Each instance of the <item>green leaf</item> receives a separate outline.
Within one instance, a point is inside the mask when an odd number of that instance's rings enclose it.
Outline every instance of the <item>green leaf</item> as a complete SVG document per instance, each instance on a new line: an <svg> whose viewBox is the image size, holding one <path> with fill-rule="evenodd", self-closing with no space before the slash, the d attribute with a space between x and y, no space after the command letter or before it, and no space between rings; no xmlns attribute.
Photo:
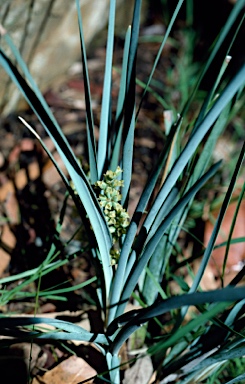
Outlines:
<svg viewBox="0 0 245 384"><path fill-rule="evenodd" d="M245 191L245 184L244 182L242 190L240 193L238 202L235 210L230 229L227 241L226 251L225 251L223 267L222 272L222 279L224 278L225 270L229 252L230 247L232 238L232 236L236 222L237 216L239 212L239 209L243 200L243 198Z"/></svg>
<svg viewBox="0 0 245 384"><path fill-rule="evenodd" d="M0 51L0 63L20 90L28 102L45 129L53 141L73 181L78 194L90 220L93 228L99 249L105 277L105 291L109 294L110 287L112 276L112 269L110 263L110 259L109 255L112 244L110 233L106 221L96 197L90 185L84 172L79 165L77 160L70 146L48 107L43 107L46 103L42 96L34 92L26 82L1 49Z"/></svg>
<svg viewBox="0 0 245 384"><path fill-rule="evenodd" d="M171 210L161 223L156 231L154 236L148 241L146 237L146 243L145 247L135 263L130 275L123 288L121 297L120 302L125 304L120 304L118 311L122 311L125 305L126 300L128 300L132 291L135 287L138 281L140 275L148 262L154 251L157 245L161 239L164 233L176 215L189 201L196 193L207 180L209 178L215 173L220 164L221 163L217 163L203 176L199 180L176 204Z"/></svg>
<svg viewBox="0 0 245 384"><path fill-rule="evenodd" d="M113 146L110 165L109 169L115 171L119 163L121 147L122 143L123 123L123 112L125 100L126 91L127 75L128 59L129 51L131 36L131 27L129 26L126 34L124 47L123 58L120 85L118 99L116 115L115 120L115 128L116 132L115 134L116 138L115 139L115 144L113 141Z"/></svg>
<svg viewBox="0 0 245 384"><path fill-rule="evenodd" d="M210 129L222 111L235 94L244 83L245 75L245 64L225 89L211 109L200 124L194 133L190 138L182 152L176 161L172 169L168 175L153 204L149 212L152 219L148 219L149 221L148 225L151 225L153 219L158 212L163 203L170 191L173 187L177 181L184 169L188 162L195 152L198 146L206 134Z"/></svg>
<svg viewBox="0 0 245 384"><path fill-rule="evenodd" d="M111 0L110 3L109 16L108 33L107 38L106 59L105 70L103 91L101 111L100 124L100 133L98 147L98 173L100 179L107 159L108 139L109 117L111 101L111 91L112 69L113 50L114 40L115 11L116 9L116 0Z"/></svg>
<svg viewBox="0 0 245 384"><path fill-rule="evenodd" d="M172 17L169 23L163 39L160 47L155 60L150 74L145 88L140 102L136 116L137 117L141 108L143 101L144 98L150 84L156 68L162 53L164 47L171 31L174 23L176 19L184 0L179 0L177 4L176 8Z"/></svg>
<svg viewBox="0 0 245 384"><path fill-rule="evenodd" d="M190 105L203 78L211 64L221 47L231 29L233 25L237 19L244 6L244 0L238 0L235 4L231 11L229 16L214 46L211 51L207 61L197 82L192 94L188 100L181 114L183 116L184 116ZM202 117L206 110L206 107L203 107L201 114ZM207 102L206 106L209 102L209 98L207 98ZM225 59L226 54L225 52L224 57ZM211 92L210 95L211 97Z"/></svg>
<svg viewBox="0 0 245 384"><path fill-rule="evenodd" d="M224 200L218 217L216 222L210 239L207 247L202 258L201 263L190 290L190 292L194 292L198 287L206 267L211 255L216 239L228 206L233 190L235 186L236 182L245 154L245 141L240 153L231 181Z"/></svg>
<svg viewBox="0 0 245 384"><path fill-rule="evenodd" d="M135 118L134 114L133 114L128 132L127 131L127 136L123 144L123 151L122 164L123 176L124 184L121 191L122 197L122 204L124 207L126 202L127 203L128 196L131 183L132 176L132 172L133 150L134 138L135 122Z"/></svg>
<svg viewBox="0 0 245 384"><path fill-rule="evenodd" d="M199 292L177 296L171 298L161 302L157 302L147 308L132 311L132 318L122 328L116 336L110 348L112 353L117 353L122 345L133 332L144 323L154 317L159 316L169 311L183 306L198 305L206 303L232 302L243 299L245 294L245 287L241 288L225 288L220 290L205 292ZM108 328L108 335L112 335L117 330L121 323L124 324L124 315L118 317L112 322ZM126 313L128 319L131 313L130 312Z"/></svg>
<svg viewBox="0 0 245 384"><path fill-rule="evenodd" d="M47 338L65 340L78 340L94 342L103 344L108 345L108 339L102 334L94 334L89 332L83 328L79 326L72 323L60 320L48 318L30 317L10 317L6 318L0 318L0 328L3 333L5 328L9 330L18 327L22 327L31 325L44 324L52 325L59 330L63 330L68 333L60 332L53 332L41 333L37 331L30 332L31 337L35 339L35 336L39 338Z"/></svg>
<svg viewBox="0 0 245 384"><path fill-rule="evenodd" d="M87 134L88 147L89 155L89 160L91 183L94 184L98 179L97 161L96 154L96 150L94 132L94 125L92 109L92 105L90 91L90 87L88 71L86 51L85 43L84 39L82 18L80 8L80 4L79 0L76 0L77 13L78 17L79 28L81 45L81 49L83 70L84 86L86 109Z"/></svg>
<svg viewBox="0 0 245 384"><path fill-rule="evenodd" d="M242 383L242 381L245 381L245 374L242 374L233 379L228 381L228 382L225 383L228 384Z"/></svg>
<svg viewBox="0 0 245 384"><path fill-rule="evenodd" d="M191 332L207 322L207 321L215 316L221 312L227 307L227 303L225 302L223 303L219 303L214 306L198 316L198 317L190 321L182 327L178 329L165 340L165 338L161 340L154 345L150 346L148 353L153 355L157 353L160 358L164 358L167 348L177 345L180 340L186 336Z"/></svg>
<svg viewBox="0 0 245 384"><path fill-rule="evenodd" d="M134 143L135 115L135 90L136 68L136 60L138 44L138 39L140 23L141 0L136 0L134 6L134 11L132 25L131 37L129 49L126 84L126 91L124 105L125 112L124 115L123 143L122 165L123 173L124 185L122 189L122 205L127 206L128 195L132 174L133 149Z"/></svg>
<svg viewBox="0 0 245 384"><path fill-rule="evenodd" d="M177 128L181 121L179 120L176 126L173 126L168 137L163 149L159 157L159 159L152 172L143 191L138 204L132 218L126 235L123 243L117 269L115 275L111 291L111 297L110 301L111 307L109 313L109 323L115 318L115 314L117 309L117 304L119 300L122 290L123 285L126 281L128 275L126 271L131 269L135 260L135 258L132 253L129 260L129 257L134 240L138 229L138 225L143 215L151 195L155 187L158 178L167 157L168 152L174 135Z"/></svg>

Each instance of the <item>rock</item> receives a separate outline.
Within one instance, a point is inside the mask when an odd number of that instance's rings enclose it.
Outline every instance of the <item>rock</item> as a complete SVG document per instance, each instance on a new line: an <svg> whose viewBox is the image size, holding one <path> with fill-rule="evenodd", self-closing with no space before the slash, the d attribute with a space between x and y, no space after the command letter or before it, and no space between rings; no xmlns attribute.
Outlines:
<svg viewBox="0 0 245 384"><path fill-rule="evenodd" d="M66 78L67 71L72 64L80 58L80 42L75 1L59 0L30 0L26 1L18 0L0 0L0 20L2 25L12 37L14 42L19 49L24 59L27 63L32 75L37 82L43 92ZM96 0L80 0L84 28L85 41L87 45L91 42L95 35L105 27L108 19L109 5L109 0L100 1ZM19 93L2 68L0 68L0 77L1 81L0 90L0 112L6 114L22 107L24 102ZM133 2L118 0L117 5L124 8L118 13L118 21L120 16L120 25L124 24L125 30L132 18ZM3 39L1 39L1 46L6 53L10 56L10 52Z"/></svg>

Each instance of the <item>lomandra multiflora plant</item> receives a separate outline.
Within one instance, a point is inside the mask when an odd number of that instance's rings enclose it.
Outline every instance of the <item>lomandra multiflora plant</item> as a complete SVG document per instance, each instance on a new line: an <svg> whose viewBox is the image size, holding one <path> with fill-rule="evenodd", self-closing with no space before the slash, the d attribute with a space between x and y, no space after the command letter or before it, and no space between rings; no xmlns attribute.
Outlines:
<svg viewBox="0 0 245 384"><path fill-rule="evenodd" d="M135 105L136 59L140 21L141 1L135 0L132 23L126 32L119 93L114 121L111 115L111 94L114 30L116 6L116 0L110 0L105 70L100 122L100 134L97 144L95 139L88 70L79 1L76 0L80 34L86 107L87 141L90 172L88 178L74 154L62 131L7 32L2 29L2 38L16 61L16 66L1 48L0 53L0 63L26 99L48 134L52 139L68 171L73 187L34 129L21 118L22 123L30 129L49 154L74 201L82 218L90 244L91 261L95 263L98 305L104 325L104 333L92 333L70 322L34 317L6 317L0 319L2 334L12 335L20 339L42 338L64 340L80 340L93 343L100 349L102 359L106 359L108 371L103 373L99 372L96 378L116 384L120 382L120 348L136 330L151 319L168 312L174 316L171 331L165 330L165 335L152 342L147 352L154 356L159 378L163 379L173 374L178 382L200 382L207 372L207 368L218 369L226 360L245 355L243 311L245 287L236 287L245 274L243 268L229 285L220 290L200 292L200 283L210 257L244 157L245 145L237 156L237 162L209 243L202 257L199 269L193 277L192 286L179 286L179 295L173 296L162 291L160 284L165 274L171 252L195 195L205 183L222 166L221 162L211 165L211 157L217 139L222 133L241 98L245 79L245 66L241 67L225 87L219 84L226 66L222 66L213 87L204 100L199 112L190 128L184 126L185 117L203 77L243 9L244 1L237 1L226 23L210 53L209 57L184 107L173 120L162 151L149 177L132 217L128 216L128 205L132 173L135 127L142 103ZM172 27L184 0L178 2L165 34L141 99L147 92L159 59ZM55 263L55 250L52 248L45 261L35 273L36 280ZM124 312L132 295L141 297L145 308ZM196 306L196 313L193 319L183 322L189 306ZM36 327L41 323L51 324L56 330L50 332ZM238 203L238 207L244 192L243 188ZM159 178L164 179L159 188ZM25 279L31 278L27 271ZM201 143L202 151L198 150Z"/></svg>

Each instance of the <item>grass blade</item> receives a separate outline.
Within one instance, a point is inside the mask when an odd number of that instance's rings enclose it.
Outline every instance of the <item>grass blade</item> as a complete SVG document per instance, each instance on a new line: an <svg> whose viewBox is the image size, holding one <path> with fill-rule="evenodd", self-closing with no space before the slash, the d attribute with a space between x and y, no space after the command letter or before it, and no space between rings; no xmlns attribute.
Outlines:
<svg viewBox="0 0 245 384"><path fill-rule="evenodd" d="M245 191L245 184L244 182L242 190L240 194L239 198L234 215L232 221L229 234L228 236L226 250L225 249L224 261L222 271L222 282L223 282L225 271L227 261L230 247L232 238L232 236L236 222L237 216L239 212L239 209L243 200L243 198Z"/></svg>
<svg viewBox="0 0 245 384"><path fill-rule="evenodd" d="M151 195L155 187L158 178L167 157L168 153L174 134L175 134L176 126L173 126L168 136L167 141L159 157L159 159L151 174L143 191L140 199L132 218L126 235L123 244L120 257L118 262L118 266L115 275L111 292L111 297L110 304L112 305L109 316L110 322L114 319L117 307L116 304L118 303L122 289L123 284L125 284L127 277L126 269L130 252L136 235L139 223L145 210ZM130 271L134 261L131 254L131 259L128 268ZM177 126L182 122L179 119ZM116 289L113 287L117 287Z"/></svg>
<svg viewBox="0 0 245 384"><path fill-rule="evenodd" d="M24 96L47 132L52 139L69 173L84 207L87 213L92 225L100 251L100 255L103 266L106 288L106 292L109 293L112 276L112 269L110 263L109 253L112 245L111 238L107 224L102 211L95 195L88 181L86 176L75 157L73 152L56 121L50 117L51 113L50 110L46 111L38 97L29 86L17 70L3 52L4 51L0 50L0 63L4 68L13 81L21 91Z"/></svg>
<svg viewBox="0 0 245 384"><path fill-rule="evenodd" d="M197 82L195 87L182 112L181 113L182 116L184 116L190 105L193 99L196 92L199 87L202 80L207 71L215 57L221 46L225 40L229 32L243 8L244 6L244 0L238 0L235 4L221 32L215 45L212 49L210 53L207 61ZM224 59L226 55L226 53L225 52Z"/></svg>
<svg viewBox="0 0 245 384"><path fill-rule="evenodd" d="M122 162L123 176L124 184L121 191L122 197L122 198L121 202L123 206L127 205L127 203L129 191L132 175L133 152L134 137L135 123L135 118L134 114L133 114L127 136L123 144L123 153Z"/></svg>
<svg viewBox="0 0 245 384"><path fill-rule="evenodd" d="M241 381L245 381L245 373L243 374L242 374L233 379L228 381L228 382L225 383L228 384L233 384L237 383L238 383L238 384L243 382Z"/></svg>
<svg viewBox="0 0 245 384"><path fill-rule="evenodd" d="M96 342L104 344L108 344L108 339L102 334L98 334L96 335L87 331L83 328L72 323L60 320L42 317L13 317L9 318L0 318L0 328L3 333L5 328L9 329L13 329L17 327L34 325L41 324L47 324L51 325L55 327L59 330L63 330L69 333L60 332L52 333L47 332L47 333L34 332L30 332L29 335L33 338L37 337L40 338L47 338L65 340L70 340L74 339L78 340ZM26 335L26 330L22 336Z"/></svg>
<svg viewBox="0 0 245 384"><path fill-rule="evenodd" d="M111 170L115 171L119 163L120 153L122 141L123 125L123 112L125 100L126 90L127 71L128 61L129 50L131 37L131 27L129 27L126 34L125 42L124 46L123 59L121 75L120 86L118 98L117 108L115 122L115 127L117 132L115 133L116 137L115 142L112 153L110 167Z"/></svg>
<svg viewBox="0 0 245 384"><path fill-rule="evenodd" d="M111 91L112 69L113 50L114 40L115 11L116 9L116 0L110 0L109 19L107 40L106 59L104 80L103 93L102 104L101 109L100 132L98 147L98 172L99 178L101 178L105 165L107 158L108 132L109 119L111 100Z"/></svg>
<svg viewBox="0 0 245 384"><path fill-rule="evenodd" d="M162 53L162 51L165 45L177 16L184 1L185 0L179 0L173 15L169 23L164 37L158 52L155 60L150 74L146 85L136 114L136 119L138 115L142 105L143 101L144 98L148 89L149 84L150 84L156 68Z"/></svg>
<svg viewBox="0 0 245 384"><path fill-rule="evenodd" d="M91 183L94 184L98 179L97 161L96 154L96 150L94 134L94 125L91 100L89 79L87 61L86 50L83 32L83 26L79 0L76 0L77 13L78 17L79 30L80 34L81 48L82 62L83 72L84 86L86 109L87 136L88 146L90 171Z"/></svg>
<svg viewBox="0 0 245 384"><path fill-rule="evenodd" d="M131 334L144 323L154 317L159 316L173 309L188 305L198 305L206 303L234 302L234 301L243 299L245 294L245 287L240 288L225 288L220 290L205 292L199 292L177 296L171 298L161 302L156 303L146 308L132 311L132 317L117 335L114 340L110 348L113 353L118 353L121 346L129 336ZM113 334L116 329L122 324L124 323L124 314L113 321L108 329L108 335ZM129 317L130 313L125 314Z"/></svg>
<svg viewBox="0 0 245 384"><path fill-rule="evenodd" d="M171 139L174 134L174 126L172 132L169 136L167 141L161 154L158 162L154 168L152 173L147 182L135 211L132 218L126 235L123 244L120 257L118 262L118 266L116 271L113 283L111 293L111 297L110 302L111 306L109 314L109 324L115 317L116 311L123 285L126 281L127 278L126 269L128 262L128 258L130 254L131 248L135 238L136 232L137 234L138 225L145 209L156 184L159 175L166 158L167 158L168 149L171 143ZM133 262L132 256L131 254L130 270Z"/></svg>
<svg viewBox="0 0 245 384"><path fill-rule="evenodd" d="M231 181L221 208L210 239L201 261L200 267L196 275L192 285L189 292L194 292L198 287L210 257L217 237L220 228L227 208L234 188L236 183L237 178L245 155L245 141L240 153Z"/></svg>
<svg viewBox="0 0 245 384"><path fill-rule="evenodd" d="M132 25L132 30L129 51L128 60L126 90L125 101L124 105L125 109L124 119L123 140L123 151L122 162L124 185L122 189L122 205L127 206L128 195L129 191L130 182L132 175L133 148L134 142L135 116L135 89L136 67L136 62L140 22L141 0L135 0L134 11Z"/></svg>
<svg viewBox="0 0 245 384"><path fill-rule="evenodd" d="M215 173L217 169L220 165L220 163L217 163L203 176L200 179L179 201L172 209L166 217L161 224L153 237L149 241L146 245L142 252L139 256L136 261L129 277L125 284L120 301L121 303L118 310L117 315L124 309L125 303L129 298L139 279L140 275L147 264L157 245L161 239L164 233L176 215L189 201L196 193L207 180L209 178ZM144 244L142 244L143 249Z"/></svg>
<svg viewBox="0 0 245 384"><path fill-rule="evenodd" d="M201 141L209 130L211 129L212 125L218 117L222 111L235 94L244 83L245 75L245 64L237 74L227 86L222 94L200 124L194 133L190 138L184 149L176 161L171 171L168 175L152 206L150 210L151 218L154 218L154 215L156 215L168 194L175 184L190 159L195 152L197 148ZM148 225L152 225L152 219L148 224Z"/></svg>

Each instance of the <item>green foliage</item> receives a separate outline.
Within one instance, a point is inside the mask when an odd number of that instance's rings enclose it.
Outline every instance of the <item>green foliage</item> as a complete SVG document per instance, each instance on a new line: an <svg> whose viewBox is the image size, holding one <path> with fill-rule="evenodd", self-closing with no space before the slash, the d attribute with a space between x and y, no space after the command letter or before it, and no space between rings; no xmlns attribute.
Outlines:
<svg viewBox="0 0 245 384"><path fill-rule="evenodd" d="M0 63L26 99L55 145L66 167L76 192L71 187L69 182L33 128L22 119L23 123L32 131L47 151L59 172L81 215L98 271L96 283L101 316L104 321L105 334L93 334L71 323L35 317L31 318L0 318L0 327L3 335L12 332L17 337L25 339L41 338L90 341L96 344L107 361L110 381L115 384L119 383L119 351L124 342L142 325L157 317L158 325L163 315L170 312L172 319L170 332L162 323L163 336L155 340L148 350L159 368L158 376L162 378L181 370L182 374L177 376L178 382L187 383L207 375L207 367L245 354L244 329L242 325L245 287L235 288L245 275L244 269L238 273L229 286L219 290L200 293L200 284L209 260L244 159L245 145L240 149L225 198L208 245L203 255L201 263L190 288L180 277L174 276L179 286L179 295L173 296L168 285L165 293L161 286L162 279L171 280L169 260L196 193L220 168L221 162L212 165L212 154L217 140L224 130L241 98L245 80L245 66L227 83L219 83L226 67L222 66L216 82L204 100L199 112L190 126L184 126L191 103L197 95L200 83L242 9L243 1L237 1L211 52L208 60L194 85L190 87L183 71L180 80L183 110L169 125L164 147L148 179L131 220L127 214L132 171L135 127L145 95L150 89L151 80L172 27L184 0L179 1L163 38L148 81L145 85L141 101L137 108L135 98L137 48L140 22L141 0L136 0L132 22L126 33L124 54L121 73L121 82L114 122L111 115L112 105L111 87L116 0L110 0L107 48L101 113L99 142L96 146L88 72L82 20L78 0L76 0L80 32L87 120L87 141L89 157L90 179L86 174L77 160L70 146L11 39L7 34L3 35L17 63L18 69L4 51L0 49ZM53 249L45 262L33 275L37 278L59 264L52 259ZM129 299L137 293L146 307L124 313ZM35 328L26 330L26 326L42 323L53 324L56 330L48 332ZM185 316L190 306L195 306L197 313L185 324ZM25 273L26 282L34 277ZM194 363L193 371L189 371L189 363ZM58 294L61 290L53 290L50 294ZM229 237L227 250L231 241Z"/></svg>

